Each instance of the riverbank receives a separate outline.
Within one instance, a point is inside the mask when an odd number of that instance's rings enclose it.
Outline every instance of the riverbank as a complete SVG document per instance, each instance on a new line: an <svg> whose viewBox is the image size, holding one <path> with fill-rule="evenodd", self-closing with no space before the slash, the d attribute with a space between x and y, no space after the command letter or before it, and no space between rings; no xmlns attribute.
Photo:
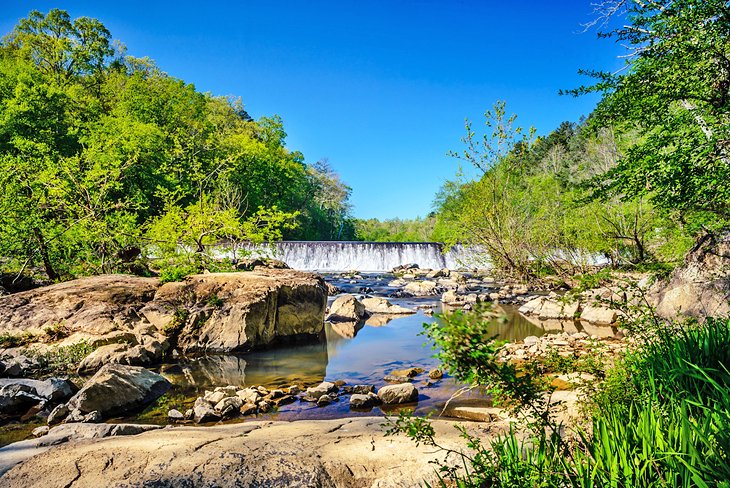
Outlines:
<svg viewBox="0 0 730 488"><path fill-rule="evenodd" d="M423 486L423 481L436 482L435 468L431 461L444 459L444 455L431 446L417 446L408 438L401 436L384 437L384 422L379 416L354 419L287 422L256 422L200 428L180 427L158 429L135 435L71 441L49 449L32 440L0 449L0 463L14 453L23 462L9 469L0 479L0 484L17 488L48 487L149 486L254 486L385 487L402 488ZM465 425L469 431L486 439L507 428L506 422L489 424L489 432L480 424L440 421L434 421L438 442L446 448L460 449L462 438L454 425ZM459 460L452 456L450 462L456 464Z"/></svg>

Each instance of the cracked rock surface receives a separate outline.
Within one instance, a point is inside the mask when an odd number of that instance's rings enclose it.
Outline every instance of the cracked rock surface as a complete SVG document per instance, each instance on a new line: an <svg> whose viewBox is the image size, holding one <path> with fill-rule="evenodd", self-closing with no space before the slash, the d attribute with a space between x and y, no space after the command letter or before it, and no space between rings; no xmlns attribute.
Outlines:
<svg viewBox="0 0 730 488"><path fill-rule="evenodd" d="M417 446L405 436L384 437L383 418L361 417L346 419L287 422L252 422L203 428L181 427L158 429L136 435L74 441L39 452L8 471L0 479L0 485L20 488L41 486L45 488L60 487L136 486L175 487L181 486L314 487L422 487L423 481L436 482L433 459L443 459L443 454L435 453L433 447ZM439 443L451 447L463 446L453 422L437 420L434 425ZM478 424L468 424L470 429L479 429ZM490 433L498 431L493 424Z"/></svg>

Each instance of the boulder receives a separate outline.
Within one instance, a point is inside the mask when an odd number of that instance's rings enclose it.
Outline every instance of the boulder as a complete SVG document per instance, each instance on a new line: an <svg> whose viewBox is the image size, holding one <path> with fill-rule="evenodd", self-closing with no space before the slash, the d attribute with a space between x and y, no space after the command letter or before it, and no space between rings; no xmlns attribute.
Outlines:
<svg viewBox="0 0 730 488"><path fill-rule="evenodd" d="M694 247L687 255L683 264L674 270L667 280L656 282L649 290L649 298L659 315L670 320L683 316L699 318L710 317L722 317L730 315L730 232L718 236L706 235L699 239Z"/></svg>
<svg viewBox="0 0 730 488"><path fill-rule="evenodd" d="M30 392L39 397L51 402L58 402L63 401L71 396L74 392L75 388L73 384L67 380L58 378L50 378L46 380L22 379L0 379L0 393L6 387L13 385L22 385L28 387Z"/></svg>
<svg viewBox="0 0 730 488"><path fill-rule="evenodd" d="M11 415L21 415L25 413L32 407L39 404L43 404L45 399L37 395L35 389L29 386L23 384L11 383L0 388L0 414Z"/></svg>
<svg viewBox="0 0 730 488"><path fill-rule="evenodd" d="M426 278L429 279L434 279L444 277L448 277L450 273L450 269L444 268L442 269L436 270L432 270L426 274Z"/></svg>
<svg viewBox="0 0 730 488"><path fill-rule="evenodd" d="M184 414L178 410L176 409L172 409L168 411L168 420L172 421L173 422L181 422L185 420Z"/></svg>
<svg viewBox="0 0 730 488"><path fill-rule="evenodd" d="M364 318L366 311L365 305L354 296L350 294L344 294L335 300L330 307L330 311L326 319L331 322L353 321L357 322Z"/></svg>
<svg viewBox="0 0 730 488"><path fill-rule="evenodd" d="M141 407L155 400L169 389L171 385L166 379L159 375L140 367L118 365L120 364L107 364L100 369L69 401L67 405L72 412L76 410L82 413L90 413L97 410L103 417L121 414Z"/></svg>
<svg viewBox="0 0 730 488"><path fill-rule="evenodd" d="M221 415L213 409L209 403L201 398L198 398L195 403L193 409L193 420L197 423L201 423L212 422L220 420Z"/></svg>
<svg viewBox="0 0 730 488"><path fill-rule="evenodd" d="M306 389L306 395L316 399L318 399L324 395L327 395L331 393L337 393L339 389L334 383L328 382L323 382L315 387L311 387Z"/></svg>
<svg viewBox="0 0 730 488"><path fill-rule="evenodd" d="M167 329L180 332L174 333L177 345L183 352L222 352L241 351L272 344L278 340L304 338L317 339L324 330L323 320L327 295L323 278L313 274L291 270L263 269L255 272L229 273L217 273L189 276L183 282L167 283L161 286L155 295L154 301L142 310L148 314L152 308L157 312L166 311L169 317Z"/></svg>
<svg viewBox="0 0 730 488"><path fill-rule="evenodd" d="M580 319L594 324L601 325L610 325L616 322L618 315L617 311L606 307L594 305L586 305L581 313Z"/></svg>
<svg viewBox="0 0 730 488"><path fill-rule="evenodd" d="M416 281L410 282L404 287L404 291L415 296L431 296L439 294L439 290L436 282L427 280L422 281Z"/></svg>
<svg viewBox="0 0 730 488"><path fill-rule="evenodd" d="M381 403L379 397L375 393L369 392L366 394L352 394L350 398L349 404L350 408L354 408L367 409L371 408Z"/></svg>
<svg viewBox="0 0 730 488"><path fill-rule="evenodd" d="M377 395L384 404L399 404L416 402L418 399L418 389L410 383L400 383L402 384L389 385L381 387L378 391Z"/></svg>
<svg viewBox="0 0 730 488"><path fill-rule="evenodd" d="M409 314L415 313L415 311L405 307L394 305L386 299L381 297L369 297L363 299L361 303L363 304L366 312L370 314L386 314L390 315Z"/></svg>

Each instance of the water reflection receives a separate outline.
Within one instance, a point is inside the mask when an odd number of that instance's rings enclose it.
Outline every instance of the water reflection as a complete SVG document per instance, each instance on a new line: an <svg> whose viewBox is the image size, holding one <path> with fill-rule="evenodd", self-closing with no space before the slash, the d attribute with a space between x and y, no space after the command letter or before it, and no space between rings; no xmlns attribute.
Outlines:
<svg viewBox="0 0 730 488"><path fill-rule="evenodd" d="M437 319L420 311L413 315L372 318L366 323L325 324L326 340L320 343L294 346L290 345L238 355L221 355L180 362L178 368L174 368L165 373L175 385L175 393L188 398L188 403L207 389L229 384L239 386L261 385L272 387L295 384L307 386L326 380L342 380L350 384L370 384L378 388L386 384L383 378L393 370L413 366L428 370L439 366L430 342L421 334L424 323L430 323ZM371 412L350 412L347 401L343 400L325 408L318 408L310 404L296 403L282 407L279 412L266 416L283 420L306 418L328 418L346 415L365 415L383 412L377 408ZM428 384L425 373L413 381L420 393L416 413L424 413L438 408L462 386L448 377L432 385ZM496 321L490 325L498 339L516 341L530 335L543 335L544 330L520 315L514 307L503 307L508 319L505 323ZM432 305L439 311L440 304L435 298L391 300L394 304L414 308L425 303Z"/></svg>

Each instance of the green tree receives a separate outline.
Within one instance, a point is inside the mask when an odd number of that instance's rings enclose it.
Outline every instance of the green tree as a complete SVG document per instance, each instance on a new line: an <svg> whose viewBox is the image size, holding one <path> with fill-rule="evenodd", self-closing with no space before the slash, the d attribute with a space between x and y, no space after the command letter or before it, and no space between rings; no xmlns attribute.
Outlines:
<svg viewBox="0 0 730 488"><path fill-rule="evenodd" d="M617 121L637 127L640 137L614 168L600 177L600 193L627 196L646 196L659 208L676 213L680 221L711 228L725 225L730 213L730 88L730 10L725 0L669 0L645 2L634 0L614 0L600 3L595 24L604 25L615 16L624 15L629 19L619 27L602 35L628 46L626 70L618 74L588 72L599 79L594 86L573 90L574 95L597 90L604 97L592 117L593 124L600 126Z"/></svg>

